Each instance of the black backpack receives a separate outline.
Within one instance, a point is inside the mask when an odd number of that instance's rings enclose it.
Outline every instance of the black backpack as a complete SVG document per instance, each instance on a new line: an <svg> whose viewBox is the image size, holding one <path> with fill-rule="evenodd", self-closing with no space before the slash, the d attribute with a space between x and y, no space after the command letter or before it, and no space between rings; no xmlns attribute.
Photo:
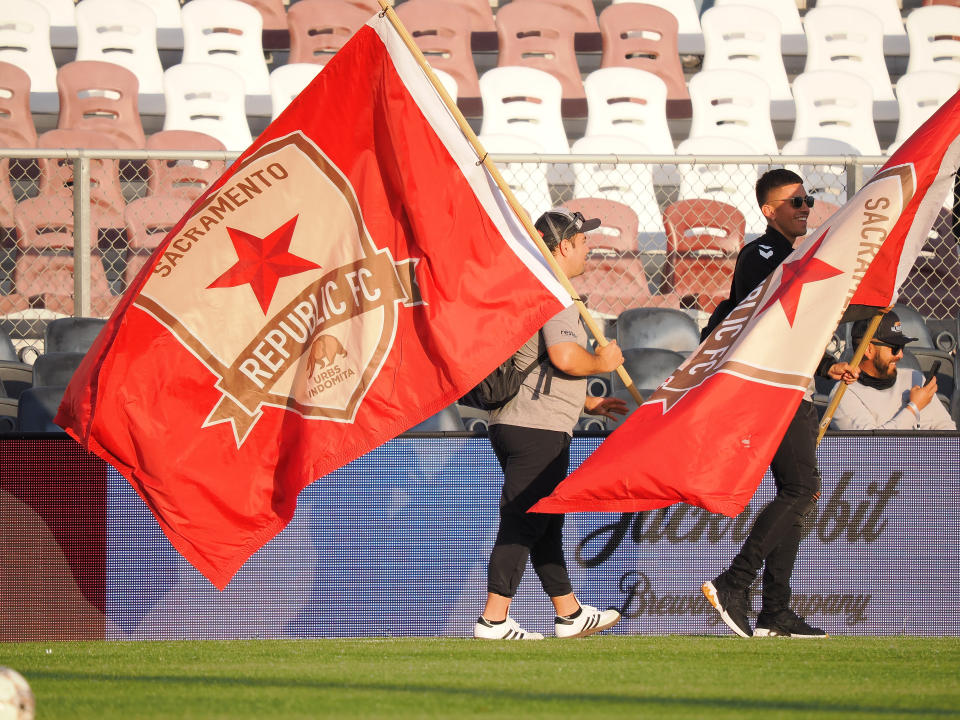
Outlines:
<svg viewBox="0 0 960 720"><path fill-rule="evenodd" d="M522 371L516 368L511 356L495 369L474 388L460 399L460 404L479 409L489 411L501 408L515 396L523 382L533 369L544 361L548 356L545 351L538 358Z"/></svg>

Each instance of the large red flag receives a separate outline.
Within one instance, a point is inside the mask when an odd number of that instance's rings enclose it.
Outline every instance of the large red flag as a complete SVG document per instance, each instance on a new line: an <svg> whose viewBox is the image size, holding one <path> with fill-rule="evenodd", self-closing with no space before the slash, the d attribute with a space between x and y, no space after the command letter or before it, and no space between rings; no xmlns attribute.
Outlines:
<svg viewBox="0 0 960 720"><path fill-rule="evenodd" d="M953 182L960 160L960 93L930 118L855 196L798 246L764 283L754 290L656 392L601 444L599 448L549 496L532 507L535 512L609 511L628 512L648 510L683 502L731 516L737 515L751 499L800 401L831 336L849 305L884 307L894 304L898 287L911 268Z"/></svg>
<svg viewBox="0 0 960 720"><path fill-rule="evenodd" d="M74 437L116 467L142 496L176 549L221 589L247 558L287 525L301 488L453 403L570 301L417 63L386 18L374 16L178 224L125 297L69 385L56 421Z"/></svg>

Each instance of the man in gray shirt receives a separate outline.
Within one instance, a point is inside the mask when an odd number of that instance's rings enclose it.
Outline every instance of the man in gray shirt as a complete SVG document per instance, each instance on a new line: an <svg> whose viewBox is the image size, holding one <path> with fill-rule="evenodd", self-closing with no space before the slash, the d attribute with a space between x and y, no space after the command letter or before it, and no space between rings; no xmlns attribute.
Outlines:
<svg viewBox="0 0 960 720"><path fill-rule="evenodd" d="M621 399L586 397L586 377L612 371L622 363L623 355L615 341L591 351L587 347L587 335L574 305L552 317L512 358L521 371L544 357L526 378L517 395L501 408L490 413L489 437L505 477L499 505L499 528L488 566L488 594L484 609L474 627L474 637L486 639L543 639L543 634L526 631L508 616L509 607L529 559L555 609L555 634L559 637L579 637L607 629L620 620L619 612L580 604L573 593L563 553L562 540L563 515L526 512L534 503L550 494L568 473L570 439L581 411L613 418L613 413L626 414L627 406ZM571 278L584 272L587 249L585 232L597 228L601 222L560 208L544 213L535 224L561 269Z"/></svg>
<svg viewBox="0 0 960 720"><path fill-rule="evenodd" d="M956 425L938 398L936 377L925 383L923 376L919 371L897 368L897 362L902 359L905 345L917 339L904 335L899 318L893 310L884 315L872 341L868 344L859 367L860 371L858 382L848 386L837 407L832 423L833 428L844 430L861 430L880 429L903 430L956 430ZM868 320L855 322L851 332L853 343L857 346L866 333Z"/></svg>

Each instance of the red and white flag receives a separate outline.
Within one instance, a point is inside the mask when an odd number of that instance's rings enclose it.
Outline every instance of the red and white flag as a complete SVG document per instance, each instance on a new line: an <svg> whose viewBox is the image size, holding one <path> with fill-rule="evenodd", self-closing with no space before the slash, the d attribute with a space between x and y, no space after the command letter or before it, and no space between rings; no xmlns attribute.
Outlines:
<svg viewBox="0 0 960 720"><path fill-rule="evenodd" d="M77 440L116 467L142 496L175 548L216 586L222 589L247 558L288 524L302 488L455 402L570 301L419 66L387 19L377 16L356 34L307 88L187 213L138 277L71 382L56 420Z"/></svg>
<svg viewBox="0 0 960 720"><path fill-rule="evenodd" d="M834 331L849 305L884 307L894 304L898 289L916 259L960 165L960 93L932 116L855 196L798 246L791 255L720 324L705 342L550 495L532 507L532 512L642 511L684 502L733 517L740 513L752 497L777 448Z"/></svg>

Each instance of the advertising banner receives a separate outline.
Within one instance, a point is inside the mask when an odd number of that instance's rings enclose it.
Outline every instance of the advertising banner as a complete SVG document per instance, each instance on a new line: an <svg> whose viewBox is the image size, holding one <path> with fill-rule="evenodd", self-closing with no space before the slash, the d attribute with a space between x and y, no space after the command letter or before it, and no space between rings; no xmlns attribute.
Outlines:
<svg viewBox="0 0 960 720"><path fill-rule="evenodd" d="M250 559L221 593L171 547L147 507L125 481L107 465L104 483L90 465L101 463L65 440L60 445L61 461L32 462L29 478L16 479L17 459L52 441L2 442L3 481L0 556L3 566L3 639L71 638L81 634L115 639L356 637L363 636L469 636L485 595L487 558L495 536L501 474L486 437L399 437L305 489L290 525ZM819 450L825 490L806 529L794 577L794 609L833 635L960 635L960 435L930 434L922 436L868 435L827 437ZM584 603L620 609L625 618L610 632L628 634L728 634L700 592L700 584L720 572L738 550L757 512L773 493L769 474L744 512L732 519L683 504L643 513L566 515L565 542L574 591ZM552 607L528 569L510 612L526 629L552 634ZM574 466L598 446L600 438L576 437L572 446ZM95 504L101 497L104 512L71 512L71 503ZM65 478L73 478L69 497L52 502ZM754 611L759 610L759 583L753 590Z"/></svg>

